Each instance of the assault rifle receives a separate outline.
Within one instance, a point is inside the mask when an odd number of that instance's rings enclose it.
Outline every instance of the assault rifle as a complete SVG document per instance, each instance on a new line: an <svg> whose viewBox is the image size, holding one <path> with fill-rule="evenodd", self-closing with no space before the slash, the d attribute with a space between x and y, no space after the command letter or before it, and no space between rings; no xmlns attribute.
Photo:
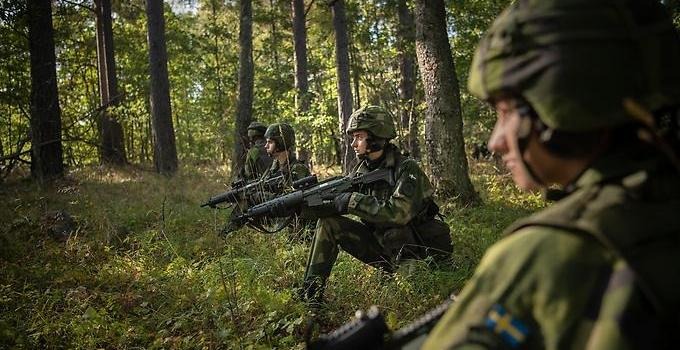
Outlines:
<svg viewBox="0 0 680 350"><path fill-rule="evenodd" d="M307 350L345 350L368 349L382 349L386 350L397 349L418 349L424 341L426 336L455 300L455 295L451 295L445 302L431 310L426 314L410 324L391 333L382 315L374 305L366 313L358 311L354 320L329 333L320 336L317 340L307 343Z"/></svg>
<svg viewBox="0 0 680 350"><path fill-rule="evenodd" d="M237 219L244 222L254 218L265 216L274 217L301 206L316 207L329 203L339 194L352 191L358 188L359 186L383 181L393 185L394 182L391 169L381 168L359 176L354 177L348 176L339 176L331 178L321 182L312 182L302 183L299 189L254 206L243 212ZM306 179L302 179L297 182L299 182Z"/></svg>
<svg viewBox="0 0 680 350"><path fill-rule="evenodd" d="M262 191L277 192L281 187L284 179L284 175L279 175L268 179L254 181L247 183L243 180L236 181L232 185L232 189L210 198L207 202L203 203L201 207L210 206L208 207L215 208L218 204L226 202L234 204L240 200L244 194L256 193Z"/></svg>

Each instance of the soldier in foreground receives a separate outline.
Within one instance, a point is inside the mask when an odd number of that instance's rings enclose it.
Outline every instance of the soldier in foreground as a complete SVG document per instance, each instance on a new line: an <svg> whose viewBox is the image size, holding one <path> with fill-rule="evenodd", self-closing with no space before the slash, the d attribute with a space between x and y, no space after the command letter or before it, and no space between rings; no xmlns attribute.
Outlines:
<svg viewBox="0 0 680 350"><path fill-rule="evenodd" d="M266 141L264 136L267 129L267 126L259 122L255 121L249 124L247 129L250 146L246 154L245 162L239 173L239 178L248 182L259 179L262 175L272 164L272 158L268 156L265 147Z"/></svg>
<svg viewBox="0 0 680 350"><path fill-rule="evenodd" d="M497 120L488 144L492 151L500 154L518 187L529 190L557 184L563 189L559 200L546 209L507 228L507 236L489 249L453 307L445 314L424 345L425 349L465 348L640 349L677 348L680 325L680 167L678 160L680 137L680 46L677 33L659 1L534 0L514 2L496 21L477 48L470 74L469 90L496 108Z"/></svg>
<svg viewBox="0 0 680 350"><path fill-rule="evenodd" d="M359 191L339 194L332 202L332 215L318 220L303 283L302 298L311 301L320 301L325 284L341 248L366 264L392 272L400 262L407 259L421 259L427 256L448 257L452 250L448 226L436 217L439 209L432 197L433 191L429 180L414 160L403 157L398 148L388 141L396 136L392 115L386 110L377 106L368 106L355 111L351 116L346 133L353 137L352 146L360 162L349 176L357 177L380 168L390 169L393 184L378 182L362 186ZM357 215L362 221L354 221L343 214Z"/></svg>

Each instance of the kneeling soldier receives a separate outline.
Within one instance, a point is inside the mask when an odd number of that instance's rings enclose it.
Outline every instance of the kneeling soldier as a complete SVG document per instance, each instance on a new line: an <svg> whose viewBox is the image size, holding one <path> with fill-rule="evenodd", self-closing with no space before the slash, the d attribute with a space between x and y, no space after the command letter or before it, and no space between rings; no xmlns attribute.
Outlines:
<svg viewBox="0 0 680 350"><path fill-rule="evenodd" d="M437 218L439 209L432 197L433 191L430 181L413 159L403 157L398 148L389 142L396 134L392 115L386 110L377 106L368 106L355 111L351 116L346 133L353 137L352 147L360 161L350 175L356 177L380 168L389 168L392 172L393 184L381 182L363 186L359 191L341 194L334 199L333 215L318 220L312 248L309 257L303 283L303 299L319 301L327 279L336 260L340 248L366 264L392 272L398 263L406 259L421 259L427 256L448 257L452 250L448 226ZM360 222L344 216L345 213L359 216Z"/></svg>

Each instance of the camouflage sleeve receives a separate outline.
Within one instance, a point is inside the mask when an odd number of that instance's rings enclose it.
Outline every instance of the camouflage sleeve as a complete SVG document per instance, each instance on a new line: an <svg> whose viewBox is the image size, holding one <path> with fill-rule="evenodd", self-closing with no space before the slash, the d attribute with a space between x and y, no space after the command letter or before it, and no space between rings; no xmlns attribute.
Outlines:
<svg viewBox="0 0 680 350"><path fill-rule="evenodd" d="M256 168L257 160L259 154L259 150L255 147L249 149L246 155L243 167L241 168L240 175L243 178L249 180L255 179L256 175L262 172L257 172Z"/></svg>
<svg viewBox="0 0 680 350"><path fill-rule="evenodd" d="M584 348L592 322L585 317L594 298L601 296L602 285L608 273L601 268L608 264L604 249L589 237L556 229L540 227L530 227L504 238L488 250L473 276L466 285L453 306L439 322L430 334L422 349L460 348L465 349L538 348Z"/></svg>
<svg viewBox="0 0 680 350"><path fill-rule="evenodd" d="M308 168L304 164L300 163L296 163L291 166L291 177L293 181L296 181L303 178L311 175L311 174Z"/></svg>
<svg viewBox="0 0 680 350"><path fill-rule="evenodd" d="M432 188L429 180L414 160L409 159L402 162L398 170L394 190L390 197L384 201L370 195L354 192L351 197L348 205L349 213L357 216L369 222L380 224L386 224L405 225L410 221L424 208L425 200L432 195Z"/></svg>

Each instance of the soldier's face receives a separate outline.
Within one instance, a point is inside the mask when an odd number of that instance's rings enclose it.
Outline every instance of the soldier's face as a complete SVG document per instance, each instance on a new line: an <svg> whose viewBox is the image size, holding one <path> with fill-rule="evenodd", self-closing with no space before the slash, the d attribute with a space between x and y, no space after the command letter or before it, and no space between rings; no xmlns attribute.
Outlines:
<svg viewBox="0 0 680 350"><path fill-rule="evenodd" d="M368 132L361 130L352 133L353 139L351 145L357 157L361 158L367 154L368 148Z"/></svg>
<svg viewBox="0 0 680 350"><path fill-rule="evenodd" d="M496 102L495 107L497 115L497 119L493 130L488 142L488 147L490 151L500 154L505 165L511 173L514 182L520 189L527 190L532 190L540 187L524 165L527 160L526 154L531 153L536 144L535 140L530 140L529 144L523 155L518 146L518 137L522 117L518 113L513 99L503 99ZM536 171L534 164L529 163L533 170Z"/></svg>
<svg viewBox="0 0 680 350"><path fill-rule="evenodd" d="M273 139L267 138L265 146L265 149L268 155L273 156L275 155L276 151L276 143Z"/></svg>

